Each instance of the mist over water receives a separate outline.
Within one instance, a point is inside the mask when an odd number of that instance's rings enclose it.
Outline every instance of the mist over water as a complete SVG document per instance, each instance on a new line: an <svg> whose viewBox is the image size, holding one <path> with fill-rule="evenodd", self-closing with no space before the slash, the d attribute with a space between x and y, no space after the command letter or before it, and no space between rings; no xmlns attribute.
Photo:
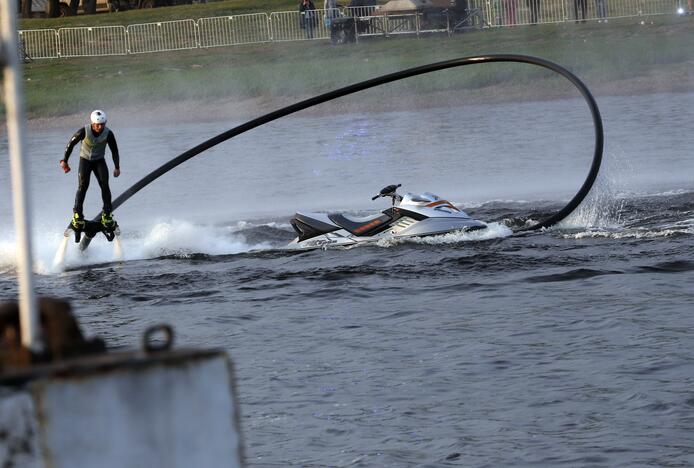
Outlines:
<svg viewBox="0 0 694 468"><path fill-rule="evenodd" d="M373 209L368 197L389 183L398 182L408 191L433 191L461 203L477 203L493 199L556 200L572 196L585 178L593 152L593 129L587 107L578 99L539 103L530 102L381 113L290 117L254 130L222 144L171 171L128 201L117 213L133 227L151 226L151 218L180 216L193 221L235 221L266 216L290 216L295 209ZM687 156L694 94L667 94L625 98L607 97L598 100L605 119L606 147L602 176L617 184L622 191L638 193L691 187L692 160ZM136 126L129 128L125 122L111 121L122 155L122 176L111 180L113 198L143 176L176 155L241 122ZM41 131L33 130L28 134L29 154L28 167L38 228L64 224L70 213L76 185L75 171L63 176L56 164L70 135L84 123L76 121L73 127ZM0 217L5 225L11 225L7 158L0 160L3 179L0 188ZM88 216L100 210L99 186L93 181L85 207ZM71 159L74 168L78 163L76 150Z"/></svg>
<svg viewBox="0 0 694 468"><path fill-rule="evenodd" d="M121 226L124 261L115 261L114 247L98 236L84 257L70 242L63 267L55 269L52 262L69 219L76 185L75 171L65 176L56 164L69 137L80 126L31 132L29 164L34 208L33 234L39 294L69 299L87 333L103 336L111 346L137 346L143 329L154 323L169 322L176 329L178 345L224 347L235 361L248 467L293 466L688 466L694 457L691 434L694 429L692 284L694 280L694 161L691 157L691 124L694 120L694 94L598 98L605 123L606 145L602 172L586 201L558 227L514 236L511 230L546 217L562 207L582 185L592 159L593 131L587 107L579 99L362 114L298 115L249 132L185 163L144 189L114 213ZM368 212L385 208L385 201L370 202L370 197L389 183L403 183L402 191L438 193L491 225L489 230L338 249L293 252L285 247L295 235L287 221L296 210ZM112 120L121 152L122 177L110 180L114 197L170 158L240 122L153 125L143 129ZM0 158L0 300L15 298L14 241L7 158ZM86 204L87 217L100 211L99 186L93 179Z"/></svg>

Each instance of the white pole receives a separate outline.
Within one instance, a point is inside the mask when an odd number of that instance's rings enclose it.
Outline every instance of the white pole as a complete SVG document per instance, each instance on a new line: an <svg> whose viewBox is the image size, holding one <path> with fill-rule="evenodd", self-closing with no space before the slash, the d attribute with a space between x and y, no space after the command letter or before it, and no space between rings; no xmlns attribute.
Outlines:
<svg viewBox="0 0 694 468"><path fill-rule="evenodd" d="M24 115L22 87L16 24L16 0L0 0L0 25L2 41L1 58L4 63L4 90L7 120L14 212L17 240L17 272L19 283L20 324L22 345L34 351L43 349L39 331L39 324L33 285L32 266L32 251L30 237L30 231L28 184L23 165L24 143Z"/></svg>

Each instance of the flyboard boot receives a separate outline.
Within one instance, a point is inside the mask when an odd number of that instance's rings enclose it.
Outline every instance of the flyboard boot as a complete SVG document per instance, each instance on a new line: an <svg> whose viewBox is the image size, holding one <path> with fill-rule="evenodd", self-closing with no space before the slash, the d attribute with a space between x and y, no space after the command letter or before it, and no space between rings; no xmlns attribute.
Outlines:
<svg viewBox="0 0 694 468"><path fill-rule="evenodd" d="M81 237L87 226L87 223L84 219L83 214L78 212L74 212L73 216L67 228L64 233L64 237L69 237L71 232L74 233L75 241L76 243L80 242Z"/></svg>
<svg viewBox="0 0 694 468"><path fill-rule="evenodd" d="M112 213L104 211L102 211L101 222L101 231L105 236L109 242L113 241L116 235L120 235L120 231L117 222L113 218Z"/></svg>

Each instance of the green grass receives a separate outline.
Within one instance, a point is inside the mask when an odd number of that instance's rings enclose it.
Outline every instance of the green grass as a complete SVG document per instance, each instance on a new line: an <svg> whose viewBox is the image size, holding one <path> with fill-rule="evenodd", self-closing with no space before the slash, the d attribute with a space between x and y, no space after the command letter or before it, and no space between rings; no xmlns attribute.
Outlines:
<svg viewBox="0 0 694 468"><path fill-rule="evenodd" d="M337 88L365 79L405 68L462 56L492 53L518 53L535 55L555 61L575 72L593 89L611 89L616 81L633 79L656 80L672 75L678 76L691 87L694 59L694 22L693 18L655 17L652 24L641 25L634 19L610 21L609 27L598 23L547 25L499 30L487 30L448 37L444 35L371 40L349 45L333 46L327 41L277 43L125 56L71 59L37 60L25 66L25 88L27 112L31 118L63 115L98 107L108 108L133 104L191 101L206 102L252 98L281 98L292 100ZM404 93L425 95L429 93L507 85L510 90L530 88L540 95L551 97L569 88L545 70L530 66L495 64L441 72L387 86L370 92L371 97L396 98ZM671 88L679 83L663 83Z"/></svg>
<svg viewBox="0 0 694 468"><path fill-rule="evenodd" d="M208 3L126 11L110 13L101 13L94 15L81 15L63 18L46 18L20 19L19 29L36 29L87 26L123 25L185 19L197 19L201 18L264 12L298 11L299 0L222 0L220 1L209 1ZM322 8L323 1L314 1L316 8Z"/></svg>
<svg viewBox="0 0 694 468"><path fill-rule="evenodd" d="M200 18L274 11L294 11L299 7L294 1L282 0L259 0L255 2L248 0L226 0L210 3L125 11L92 15L79 15L75 17L22 19L19 25L19 29L34 29L89 26L124 25L185 19L196 19Z"/></svg>

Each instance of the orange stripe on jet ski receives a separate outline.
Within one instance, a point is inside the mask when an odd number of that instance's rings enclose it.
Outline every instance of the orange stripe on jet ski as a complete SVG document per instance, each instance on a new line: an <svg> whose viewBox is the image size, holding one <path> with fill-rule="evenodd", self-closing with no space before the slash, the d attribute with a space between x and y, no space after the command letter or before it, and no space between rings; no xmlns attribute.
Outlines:
<svg viewBox="0 0 694 468"><path fill-rule="evenodd" d="M456 211L460 211L459 209L446 200L438 200L440 201L433 202L425 206L428 207L435 207L441 205L443 205L452 209Z"/></svg>
<svg viewBox="0 0 694 468"><path fill-rule="evenodd" d="M354 232L358 234L373 228L378 225L382 222L378 219L376 219L366 224L355 229L354 228Z"/></svg>
<svg viewBox="0 0 694 468"><path fill-rule="evenodd" d="M444 204L448 204L449 202L445 200L439 200L426 205L426 207L432 207Z"/></svg>

